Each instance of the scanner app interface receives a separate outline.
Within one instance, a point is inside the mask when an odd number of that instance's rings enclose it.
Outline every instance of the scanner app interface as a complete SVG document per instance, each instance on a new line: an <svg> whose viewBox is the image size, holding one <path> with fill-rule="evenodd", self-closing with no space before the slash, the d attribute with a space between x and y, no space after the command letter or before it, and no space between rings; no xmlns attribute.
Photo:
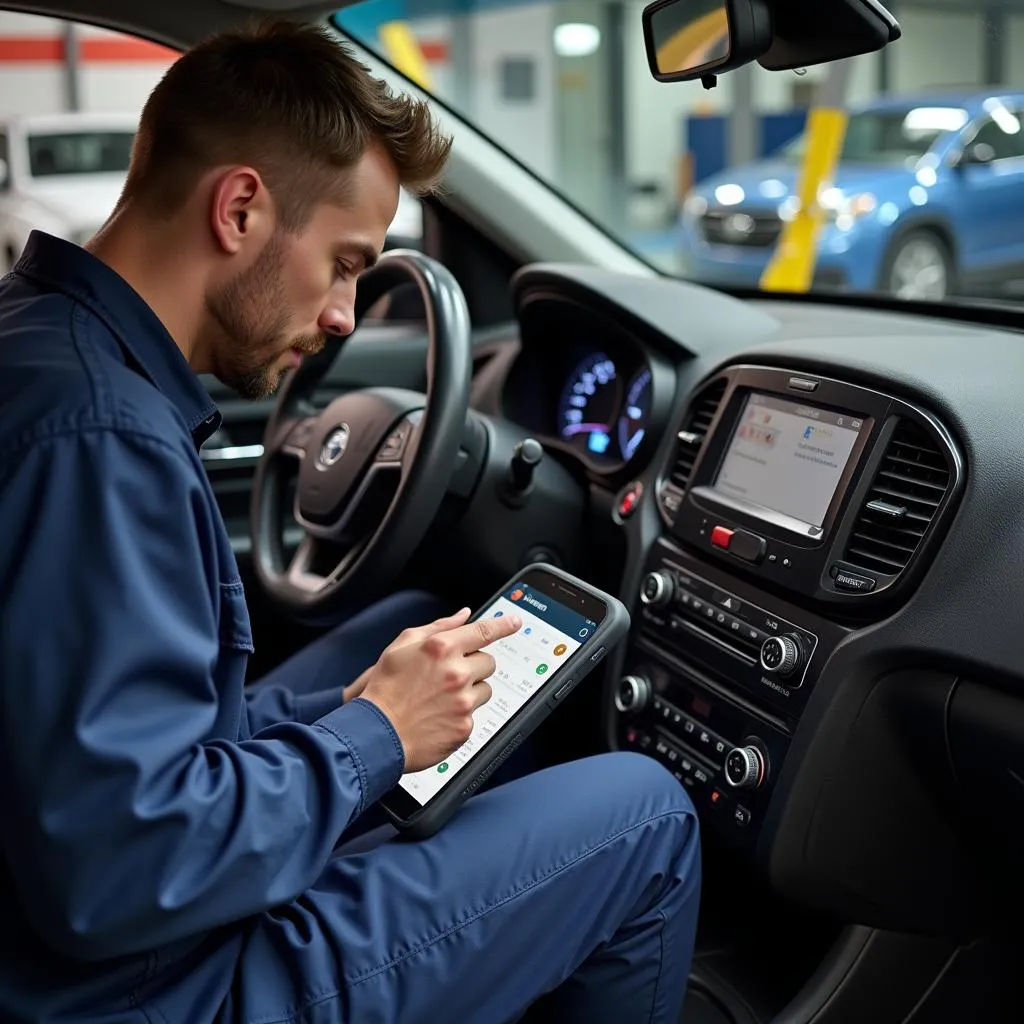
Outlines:
<svg viewBox="0 0 1024 1024"><path fill-rule="evenodd" d="M421 804L425 804L441 790L512 716L529 700L594 632L599 624L546 595L522 583L508 588L479 618L518 614L523 622L520 631L482 648L495 659L495 672L486 680L492 688L492 698L474 713L474 727L468 740L445 760L428 769L403 775L399 785Z"/></svg>

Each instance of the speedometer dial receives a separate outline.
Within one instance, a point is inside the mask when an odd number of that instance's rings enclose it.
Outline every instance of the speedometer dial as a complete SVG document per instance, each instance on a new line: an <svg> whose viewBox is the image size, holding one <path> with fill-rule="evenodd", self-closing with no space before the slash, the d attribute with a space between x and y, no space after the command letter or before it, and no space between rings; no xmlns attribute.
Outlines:
<svg viewBox="0 0 1024 1024"><path fill-rule="evenodd" d="M651 410L652 380L651 369L645 368L634 376L628 389L625 402L618 423L618 439L623 458L627 461L632 458L644 438Z"/></svg>
<svg viewBox="0 0 1024 1024"><path fill-rule="evenodd" d="M558 411L558 427L560 435L565 441L578 442L593 454L604 455L609 448L614 421L619 408L620 386L613 360L603 353L594 353L582 360L571 373L561 395Z"/></svg>

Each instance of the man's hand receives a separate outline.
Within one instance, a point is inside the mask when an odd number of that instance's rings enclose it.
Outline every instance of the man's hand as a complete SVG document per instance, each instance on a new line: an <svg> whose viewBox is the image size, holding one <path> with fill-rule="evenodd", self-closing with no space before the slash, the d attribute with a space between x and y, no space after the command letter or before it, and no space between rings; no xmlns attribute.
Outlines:
<svg viewBox="0 0 1024 1024"><path fill-rule="evenodd" d="M384 653L409 644L423 640L435 633L454 628L463 624L470 614L470 608L463 608L458 612L422 626L407 628L385 649ZM356 680L343 689L343 704L361 696L372 674L377 668L376 664L362 672Z"/></svg>
<svg viewBox="0 0 1024 1024"><path fill-rule="evenodd" d="M406 630L384 651L378 662L345 691L362 685L360 696L376 705L389 718L405 749L405 772L419 771L440 762L468 739L473 727L472 713L491 697L491 687L483 681L495 672L494 658L480 649L519 630L522 620L516 615L484 619L467 624L468 608L423 627Z"/></svg>

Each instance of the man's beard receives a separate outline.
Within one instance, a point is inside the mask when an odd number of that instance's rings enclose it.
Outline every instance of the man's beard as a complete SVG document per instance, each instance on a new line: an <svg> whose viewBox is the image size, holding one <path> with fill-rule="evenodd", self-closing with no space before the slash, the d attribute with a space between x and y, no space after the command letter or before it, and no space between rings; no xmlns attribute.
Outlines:
<svg viewBox="0 0 1024 1024"><path fill-rule="evenodd" d="M277 389L284 372L273 365L291 348L310 354L320 351L326 342L322 333L287 336L288 314L281 271L284 263L283 244L276 234L267 244L252 266L207 296L207 309L219 329L214 357L215 375L244 398L254 400L267 398Z"/></svg>

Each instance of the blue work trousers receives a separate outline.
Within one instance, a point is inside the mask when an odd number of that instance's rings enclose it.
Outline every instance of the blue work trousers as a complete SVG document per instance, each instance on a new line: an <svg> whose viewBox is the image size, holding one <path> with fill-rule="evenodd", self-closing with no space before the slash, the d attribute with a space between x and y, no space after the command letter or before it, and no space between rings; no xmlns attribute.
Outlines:
<svg viewBox="0 0 1024 1024"><path fill-rule="evenodd" d="M700 891L700 851L696 814L682 786L656 761L638 754L616 753L584 759L530 774L473 796L437 835L421 842L391 842L382 828L349 843L344 835L337 854L314 887L295 902L258 918L246 943L225 1020L257 1024L506 1024L546 993L551 1018L563 1024L677 1024L693 950ZM267 677L266 683L324 678L324 666L335 665L341 685L354 679L401 630L450 612L428 595L408 592L390 597L325 636Z"/></svg>

